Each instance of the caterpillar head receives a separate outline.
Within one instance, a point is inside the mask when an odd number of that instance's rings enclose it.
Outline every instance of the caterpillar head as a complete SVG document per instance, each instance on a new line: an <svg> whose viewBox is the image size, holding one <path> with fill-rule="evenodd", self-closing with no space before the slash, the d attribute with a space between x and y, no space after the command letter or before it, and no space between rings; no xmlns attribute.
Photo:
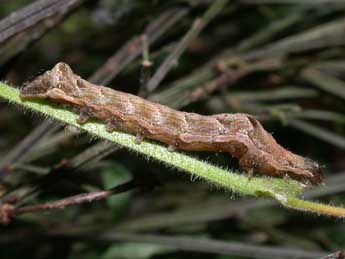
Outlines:
<svg viewBox="0 0 345 259"><path fill-rule="evenodd" d="M316 185L322 183L323 181L323 174L319 164L311 159L293 154L290 153L289 159L288 160L290 165L285 167L288 174L290 176L293 178L298 179L309 181L311 183Z"/></svg>
<svg viewBox="0 0 345 259"><path fill-rule="evenodd" d="M72 96L78 93L79 89L77 82L80 78L74 74L72 70L67 64L61 62L56 64L52 70L46 72L31 82L27 84L21 89L20 94L21 98L26 99L45 99L49 98L62 99L63 96Z"/></svg>

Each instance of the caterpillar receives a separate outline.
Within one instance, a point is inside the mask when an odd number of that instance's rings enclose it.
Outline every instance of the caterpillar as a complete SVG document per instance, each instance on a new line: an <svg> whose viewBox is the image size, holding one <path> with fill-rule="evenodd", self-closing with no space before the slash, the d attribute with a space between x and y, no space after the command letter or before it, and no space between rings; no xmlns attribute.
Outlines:
<svg viewBox="0 0 345 259"><path fill-rule="evenodd" d="M66 105L79 115L77 123L86 123L88 119L94 118L104 123L107 131L111 132L116 130L136 134L136 142L139 143L145 138L165 143L171 151L178 149L189 151L202 151L225 152L238 159L240 167L245 171L251 173L259 173L273 176L288 177L313 184L318 184L322 182L323 176L319 166L315 161L295 154L287 150L277 143L273 137L263 127L257 119L250 115L242 113L230 114L219 114L207 116L175 110L164 105L146 100L137 96L90 83L73 73L72 69L65 63L57 63L52 70L46 72L21 88L20 95L22 99L45 99Z"/></svg>

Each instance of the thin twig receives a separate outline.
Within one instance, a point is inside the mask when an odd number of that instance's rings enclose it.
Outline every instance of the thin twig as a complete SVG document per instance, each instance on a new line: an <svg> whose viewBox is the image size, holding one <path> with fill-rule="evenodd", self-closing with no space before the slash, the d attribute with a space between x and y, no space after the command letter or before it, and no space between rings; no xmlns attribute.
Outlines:
<svg viewBox="0 0 345 259"><path fill-rule="evenodd" d="M268 56L272 58L285 56L292 53L296 53L305 51L310 50L328 47L340 46L345 44L344 36L345 26L345 18L340 18L324 24L315 27L307 31L296 34L282 39L258 49L242 54L242 58L245 60L252 60L257 59L264 58Z"/></svg>
<svg viewBox="0 0 345 259"><path fill-rule="evenodd" d="M325 141L334 145L342 149L345 149L345 137L334 132L327 131L327 130L313 124L300 120L298 120L294 119L289 121L289 125L297 129L307 133L315 137Z"/></svg>
<svg viewBox="0 0 345 259"><path fill-rule="evenodd" d="M120 71L137 57L141 54L142 44L142 36L143 35L146 35L148 44L152 44L154 42L185 15L187 14L187 10L183 9L174 9L167 11L161 15L147 26L142 35L139 35L133 38L123 45L123 47L107 60L105 64L92 75L88 80L92 82L96 82L99 84L106 84L110 82Z"/></svg>
<svg viewBox="0 0 345 259"><path fill-rule="evenodd" d="M251 73L255 71L272 70L277 69L281 67L281 62L278 60L272 60L269 59L265 60L261 60L247 65L242 68L241 67L237 68L226 68L224 72L221 75L192 91L186 99L183 104L184 105L190 104L192 102L198 101L206 96L210 95L212 93L223 86L227 85L231 85L235 84L238 80Z"/></svg>
<svg viewBox="0 0 345 259"><path fill-rule="evenodd" d="M140 87L138 92L138 96L145 98L151 92L147 89L147 85L151 77L151 73L152 65L153 65L150 59L149 49L149 45L147 41L147 36L143 34L142 39L142 46L143 44L142 53L141 71L140 80Z"/></svg>
<svg viewBox="0 0 345 259"><path fill-rule="evenodd" d="M81 194L55 201L41 204L34 205L15 208L13 205L7 204L0 204L0 224L9 224L10 220L19 215L29 213L33 213L43 211L60 209L64 209L67 207L95 201L101 200L113 195L121 193L126 192L136 187L136 183L132 180L117 186L105 191L99 191Z"/></svg>
<svg viewBox="0 0 345 259"><path fill-rule="evenodd" d="M39 0L19 11L13 13L7 17L0 21L0 64L4 64L9 60L25 49L26 49L29 44L40 38L48 31L63 21L64 17L86 0L43 1Z"/></svg>
<svg viewBox="0 0 345 259"><path fill-rule="evenodd" d="M52 134L57 128L57 126L55 126L48 122L44 123L43 123L32 131L32 132L13 148L9 151L5 157L0 160L0 177L4 177L5 173L11 170L11 166L15 163L19 162L22 157L35 145L40 142L40 141L44 135L45 136L49 134Z"/></svg>
<svg viewBox="0 0 345 259"><path fill-rule="evenodd" d="M99 160L109 155L122 147L118 145L110 142L99 141L99 142L87 148L83 151L70 159L63 159L56 163L52 166L48 168L47 172L37 182L37 180L30 186L25 186L25 191L21 194L20 199L20 204L26 203L28 199L31 199L39 194L39 192L47 188L51 185L53 185L61 179L65 179L65 176L69 175L84 166L84 167L92 161ZM7 196L13 196L9 194L2 199L5 200ZM12 192L13 194L16 190Z"/></svg>
<svg viewBox="0 0 345 259"><path fill-rule="evenodd" d="M31 213L41 211L57 209L63 209L69 206L78 205L82 203L97 201L108 197L112 195L122 193L132 189L136 186L133 180L125 183L105 191L99 191L81 194L55 201L42 204L35 205L16 208L14 212L15 215L18 215L26 213Z"/></svg>
<svg viewBox="0 0 345 259"><path fill-rule="evenodd" d="M183 97L188 93L204 84L205 81L211 81L218 74L214 68L221 59L222 61L238 59L243 60L243 62L250 61L259 59L283 57L290 53L294 53L323 47L337 46L345 43L344 37L340 37L344 34L344 19L341 18L313 28L305 32L300 33L284 38L273 43L251 51L242 53L238 53L239 46L224 50L209 62L200 68L197 69L186 77L178 80L167 87L162 91L157 93L149 99L167 104L175 108L179 107L181 96Z"/></svg>
<svg viewBox="0 0 345 259"><path fill-rule="evenodd" d="M99 160L107 156L117 150L121 147L111 142L108 142L100 141L95 144L89 147L83 151L72 158L68 160L64 167L71 168L69 169L75 170L88 164L89 162Z"/></svg>
<svg viewBox="0 0 345 259"><path fill-rule="evenodd" d="M20 11L12 12L11 14L0 21L0 43L15 35L24 30L34 25L44 19L58 13L66 13L66 12L82 2L84 0L37 0L31 4L19 10Z"/></svg>
<svg viewBox="0 0 345 259"><path fill-rule="evenodd" d="M170 55L167 57L148 83L147 88L150 92L154 91L172 68L178 64L178 60L190 44L200 33L213 18L216 17L219 12L222 11L228 2L228 0L217 0L212 4L203 16L203 17L195 19L195 20L192 26L185 35L184 35Z"/></svg>
<svg viewBox="0 0 345 259"><path fill-rule="evenodd" d="M267 42L275 36L275 35L280 33L295 24L299 21L305 19L305 14L307 10L310 10L310 7L302 6L301 8L300 6L291 10L290 10L286 16L280 19L275 19L269 24L257 32L245 39L239 43L236 49L237 51L242 52Z"/></svg>
<svg viewBox="0 0 345 259"><path fill-rule="evenodd" d="M320 70L310 67L312 68L307 68L302 71L301 74L301 78L308 81L314 85L314 86L323 90L339 98L341 98L345 101L345 85L344 81L333 76L328 75L325 73L320 71Z"/></svg>

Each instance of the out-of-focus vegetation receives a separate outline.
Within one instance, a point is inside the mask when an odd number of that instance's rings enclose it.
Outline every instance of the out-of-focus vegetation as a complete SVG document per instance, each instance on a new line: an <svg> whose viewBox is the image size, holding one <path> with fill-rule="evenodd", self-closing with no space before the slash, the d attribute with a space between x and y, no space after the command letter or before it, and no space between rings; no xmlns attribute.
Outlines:
<svg viewBox="0 0 345 259"><path fill-rule="evenodd" d="M325 173L325 185L306 192L305 197L336 205L344 204L345 174L345 86L343 73L345 69L345 4L338 1L267 1L242 0L231 1L208 21L199 33L195 29L195 21L209 11L213 1L201 0L162 1L118 0L81 1L73 0L54 1L41 12L32 12L18 20L23 9L34 1L16 1L0 2L0 79L17 88L60 61L68 62L78 74L94 82L107 85L115 89L136 94L178 109L206 114L244 112L256 115L283 146L320 162ZM46 212L26 213L11 220L7 226L2 226L0 234L1 257L8 258L189 258L317 258L345 247L345 226L342 221L286 210L269 200L254 200L223 192L205 182L179 174L153 161L147 161L112 144L102 142L85 134L31 114L0 101L0 191L2 205L27 207L57 201L87 192L99 193L103 190L111 190L111 198ZM193 153L193 155L223 167L237 169L236 161L225 154ZM160 81L156 73L164 63L171 67ZM143 56L154 64L150 67L142 67ZM36 8L49 1L39 0ZM43 18L33 22L39 13Z"/></svg>

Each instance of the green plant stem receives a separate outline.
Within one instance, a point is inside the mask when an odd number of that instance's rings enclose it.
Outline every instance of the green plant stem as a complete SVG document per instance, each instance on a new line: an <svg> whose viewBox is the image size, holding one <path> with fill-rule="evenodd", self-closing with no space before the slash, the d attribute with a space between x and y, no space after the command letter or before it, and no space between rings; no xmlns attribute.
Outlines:
<svg viewBox="0 0 345 259"><path fill-rule="evenodd" d="M167 165L189 173L197 178L199 177L208 181L212 184L216 185L240 194L258 197L273 197L285 206L297 209L302 210L340 217L345 217L345 209L301 200L297 196L302 192L304 185L296 181L267 177L249 177L245 175L232 172L226 170L178 152L169 152L165 146L149 141L144 141L140 144L135 144L135 136L120 132L116 132L110 133L105 130L105 126L98 122L89 122L81 125L76 122L78 115L48 102L49 101L23 101L19 96L19 90L0 82L0 97L7 99L10 103L20 105L25 108L62 122L82 129L93 135L116 143L131 150L144 155L148 158L153 158Z"/></svg>
<svg viewBox="0 0 345 259"><path fill-rule="evenodd" d="M344 218L345 216L345 208L340 207L330 206L325 204L314 202L309 201L296 198L289 198L289 199L284 205L287 207L299 210L311 212L314 212L321 215L326 215Z"/></svg>

